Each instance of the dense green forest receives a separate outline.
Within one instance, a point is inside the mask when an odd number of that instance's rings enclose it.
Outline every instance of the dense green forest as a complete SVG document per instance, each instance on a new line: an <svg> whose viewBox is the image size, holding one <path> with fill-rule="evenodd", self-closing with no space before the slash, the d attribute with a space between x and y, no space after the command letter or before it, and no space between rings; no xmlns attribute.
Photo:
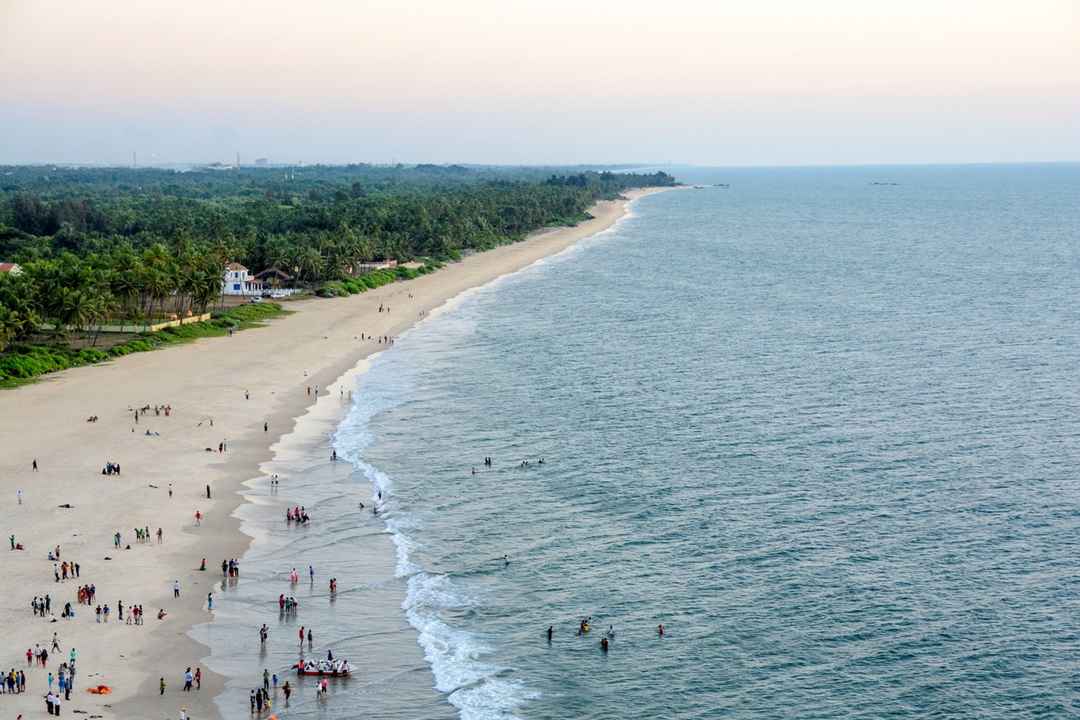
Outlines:
<svg viewBox="0 0 1080 720"><path fill-rule="evenodd" d="M0 274L0 346L29 337L42 323L83 328L109 318L146 318L202 311L219 296L225 263L238 260L254 272L276 266L309 288L358 287L352 273L360 264L385 259L430 259L433 263L455 259L464 251L485 249L516 240L543 226L578 223L595 200L615 198L627 188L675 185L671 175L568 169L353 165L249 168L204 167L180 170L38 166L0 167L0 262L18 262L23 272Z"/></svg>

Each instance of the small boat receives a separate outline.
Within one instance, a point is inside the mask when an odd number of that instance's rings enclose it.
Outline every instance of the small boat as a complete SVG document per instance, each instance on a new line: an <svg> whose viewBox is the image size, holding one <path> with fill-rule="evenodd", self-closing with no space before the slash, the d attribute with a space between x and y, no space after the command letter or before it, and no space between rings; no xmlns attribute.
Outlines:
<svg viewBox="0 0 1080 720"><path fill-rule="evenodd" d="M317 661L311 660L296 663L295 668L299 676L311 676L344 677L351 674L353 667L346 660L333 660L335 661L321 660Z"/></svg>

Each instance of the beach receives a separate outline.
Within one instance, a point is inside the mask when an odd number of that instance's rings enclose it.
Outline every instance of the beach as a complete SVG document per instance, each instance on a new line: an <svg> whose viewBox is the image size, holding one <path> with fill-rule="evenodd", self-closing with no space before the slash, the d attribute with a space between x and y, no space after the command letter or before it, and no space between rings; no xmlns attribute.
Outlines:
<svg viewBox="0 0 1080 720"><path fill-rule="evenodd" d="M590 212L595 217L574 227L543 230L524 241L467 257L433 274L347 298L302 300L286 304L293 314L256 329L58 373L36 383L0 392L0 501L6 509L6 534L23 549L9 551L4 576L9 587L1 602L11 622L0 667L26 670L27 693L0 699L9 713L42 714L47 675L76 648L78 656L75 689L63 711L81 710L105 718L177 717L181 707L193 718L219 717L214 701L224 682L201 662L208 649L188 637L191 628L212 619L206 597L220 577L222 560L242 557L251 538L242 533L235 512L243 499L241 489L272 456L272 448L317 401L338 401L344 391L334 383L366 357L387 347L370 337L394 337L456 295L532 264L612 225L623 216L630 201L655 190L641 190L623 200L598 203ZM97 588L93 605L109 605L108 623L97 623L93 606L76 604L76 587L91 584ZM129 625L119 619L117 603L144 608L145 625ZM50 649L49 669L27 665L26 652L38 645ZM53 567L65 561L79 563L79 577L56 582ZM202 667L201 689L183 693L183 674L189 668ZM50 616L35 617L30 606L32 597L50 597ZM101 684L111 687L109 695L90 695L85 689ZM149 541L137 542L135 528L149 528ZM59 617L66 601L77 612L74 618ZM101 474L107 462L119 464L119 474ZM48 556L58 545L61 553L55 563ZM55 632L60 650L51 650Z"/></svg>

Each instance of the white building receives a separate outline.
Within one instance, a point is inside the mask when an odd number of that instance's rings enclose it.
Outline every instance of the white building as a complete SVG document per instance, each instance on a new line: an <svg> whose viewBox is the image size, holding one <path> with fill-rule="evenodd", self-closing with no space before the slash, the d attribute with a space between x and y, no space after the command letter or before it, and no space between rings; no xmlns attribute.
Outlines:
<svg viewBox="0 0 1080 720"><path fill-rule="evenodd" d="M223 280L223 294L228 295L251 296L260 296L266 288L265 283L251 276L248 269L239 263L232 262L226 265L226 269Z"/></svg>

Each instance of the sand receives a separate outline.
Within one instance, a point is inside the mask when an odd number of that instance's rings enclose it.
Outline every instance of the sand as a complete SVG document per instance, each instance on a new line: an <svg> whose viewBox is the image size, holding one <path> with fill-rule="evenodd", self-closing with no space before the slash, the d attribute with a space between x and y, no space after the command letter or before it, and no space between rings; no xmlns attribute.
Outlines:
<svg viewBox="0 0 1080 720"><path fill-rule="evenodd" d="M188 637L191 626L211 620L206 601L224 558L241 558L249 541L233 513L242 501L241 483L258 475L276 440L289 433L317 400L306 389L320 387L320 400L341 405L335 381L384 345L357 339L361 334L394 336L455 295L527 266L610 226L624 214L628 201L607 201L592 208L593 219L572 227L541 231L522 242L467 257L431 275L348 298L300 300L286 304L294 313L260 328L51 375L35 384L0 392L0 507L4 507L4 536L14 535L26 550L5 552L3 606L6 631L0 667L27 670L27 693L0 698L7 715L45 716L46 669L26 666L26 649L51 645L54 631L62 650L49 658L53 674L72 646L78 650L76 689L62 708L65 715L77 709L106 718L176 718L183 706L192 718L220 717L213 700L224 681L200 663L209 650ZM98 603L110 605L109 624L96 624L93 608L75 604L77 585L96 584ZM80 579L56 583L48 551L59 544L62 559L80 563ZM143 605L147 617L142 627L118 622L116 602ZM49 593L54 620L33 617L30 599ZM202 666L202 690L182 693L184 669ZM163 530L163 542L136 543L136 526ZM136 425L131 408L171 404L170 416L145 413ZM114 690L109 696L90 695L85 689L103 682ZM102 476L106 461L120 463L121 475ZM65 602L73 603L75 619L59 619ZM113 534L122 532L122 549L114 548ZM181 597L173 598L173 581L181 583ZM167 682L164 696L157 691L160 676ZM155 619L159 607L168 611L164 621ZM195 511L204 514L200 525L193 524ZM630 193L631 200L657 190ZM207 572L197 569L205 557Z"/></svg>

